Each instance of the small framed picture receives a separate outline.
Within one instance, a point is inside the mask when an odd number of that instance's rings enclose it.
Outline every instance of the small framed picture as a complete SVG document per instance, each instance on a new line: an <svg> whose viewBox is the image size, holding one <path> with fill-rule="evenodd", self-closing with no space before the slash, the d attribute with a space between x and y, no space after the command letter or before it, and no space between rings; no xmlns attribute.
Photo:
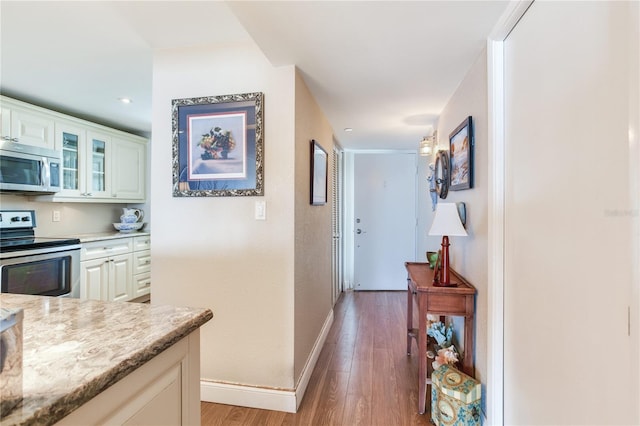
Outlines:
<svg viewBox="0 0 640 426"><path fill-rule="evenodd" d="M328 154L315 140L311 140L311 174L310 201L311 205L322 205L326 204L327 200L328 172Z"/></svg>
<svg viewBox="0 0 640 426"><path fill-rule="evenodd" d="M449 159L450 165L449 170L450 180L450 184L448 189L453 191L460 190L469 189L473 187L473 152L474 142L473 138L472 117L469 116L449 135Z"/></svg>

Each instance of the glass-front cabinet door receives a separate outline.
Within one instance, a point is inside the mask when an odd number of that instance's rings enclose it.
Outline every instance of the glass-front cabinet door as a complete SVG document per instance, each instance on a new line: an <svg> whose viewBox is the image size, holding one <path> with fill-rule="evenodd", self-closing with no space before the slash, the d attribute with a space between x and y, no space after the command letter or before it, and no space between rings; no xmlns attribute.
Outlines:
<svg viewBox="0 0 640 426"><path fill-rule="evenodd" d="M62 136L63 140L62 146L63 164L63 188L69 190L79 190L79 173L78 169L79 163L78 164L79 152L79 135L71 133L63 132Z"/></svg>
<svg viewBox="0 0 640 426"><path fill-rule="evenodd" d="M91 132L87 134L90 149L88 163L90 170L88 177L88 195L92 197L101 197L110 196L110 172L110 158L111 140L110 136Z"/></svg>
<svg viewBox="0 0 640 426"><path fill-rule="evenodd" d="M101 140L93 139L92 142L91 160L92 166L92 174L91 178L92 184L92 191L99 192L103 192L105 189L105 168L106 164L105 152L106 142Z"/></svg>
<svg viewBox="0 0 640 426"><path fill-rule="evenodd" d="M86 155L85 138L85 131L78 128L69 123L56 123L55 137L57 149L62 151L62 188L60 195L77 197L82 195L85 191L84 172L84 159Z"/></svg>

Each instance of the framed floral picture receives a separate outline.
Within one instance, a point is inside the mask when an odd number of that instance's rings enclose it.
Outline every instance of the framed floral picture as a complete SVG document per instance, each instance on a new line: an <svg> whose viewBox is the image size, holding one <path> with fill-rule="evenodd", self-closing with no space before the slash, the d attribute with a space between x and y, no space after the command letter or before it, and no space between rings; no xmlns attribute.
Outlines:
<svg viewBox="0 0 640 426"><path fill-rule="evenodd" d="M468 189L473 187L473 150L474 142L473 138L472 117L469 116L455 129L451 133L449 137L449 176L450 180L448 189L454 191L459 190Z"/></svg>
<svg viewBox="0 0 640 426"><path fill-rule="evenodd" d="M264 196L264 152L263 129L263 92L179 99L172 100L173 176L173 197L196 196Z"/></svg>
<svg viewBox="0 0 640 426"><path fill-rule="evenodd" d="M326 204L327 200L328 172L328 154L315 140L311 140L311 170L310 201L311 205L322 205Z"/></svg>

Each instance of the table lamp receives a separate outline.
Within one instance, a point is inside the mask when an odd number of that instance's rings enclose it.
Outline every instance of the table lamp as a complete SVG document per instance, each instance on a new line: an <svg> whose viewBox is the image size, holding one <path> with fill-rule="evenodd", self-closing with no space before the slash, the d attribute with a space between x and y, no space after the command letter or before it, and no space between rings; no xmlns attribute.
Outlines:
<svg viewBox="0 0 640 426"><path fill-rule="evenodd" d="M439 279L437 269L435 269L433 286L452 287L458 284L450 282L449 260L449 236L468 236L463 226L455 203L437 203L434 219L430 229L427 235L434 236L442 236L442 247L441 251L442 255L441 260L442 270Z"/></svg>

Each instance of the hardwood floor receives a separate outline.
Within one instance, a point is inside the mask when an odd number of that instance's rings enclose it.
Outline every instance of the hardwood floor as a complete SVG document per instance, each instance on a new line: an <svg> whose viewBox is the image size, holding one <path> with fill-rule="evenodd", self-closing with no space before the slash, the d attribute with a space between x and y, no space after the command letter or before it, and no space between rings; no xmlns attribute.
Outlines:
<svg viewBox="0 0 640 426"><path fill-rule="evenodd" d="M429 411L424 415L418 415L417 403L418 383L416 347L413 343L413 356L406 356L406 292L345 292L334 308L334 322L321 353L297 414L201 402L202 425L260 425L270 426L299 425L303 426L344 425L378 425L382 426L411 425L428 425L430 417Z"/></svg>

